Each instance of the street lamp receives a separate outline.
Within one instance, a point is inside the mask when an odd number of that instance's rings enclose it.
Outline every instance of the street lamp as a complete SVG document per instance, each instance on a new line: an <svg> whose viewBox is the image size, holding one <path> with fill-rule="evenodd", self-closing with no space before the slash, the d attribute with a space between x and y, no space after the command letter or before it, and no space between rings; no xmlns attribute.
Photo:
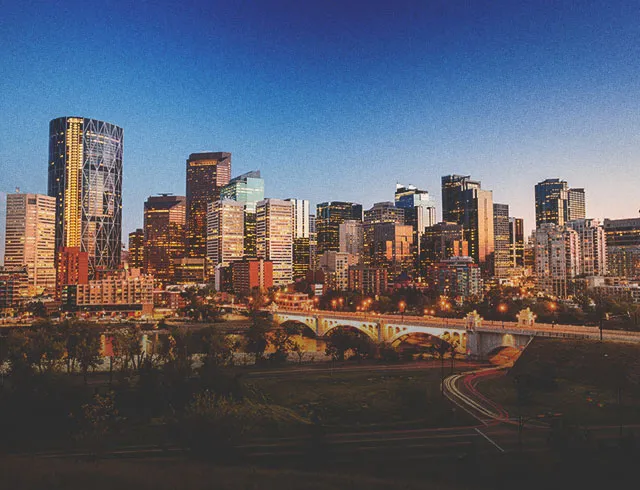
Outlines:
<svg viewBox="0 0 640 490"><path fill-rule="evenodd" d="M333 310L337 309L336 308L337 301L334 299L330 301L332 302L331 303Z"/></svg>
<svg viewBox="0 0 640 490"><path fill-rule="evenodd" d="M403 321L404 313L406 305L406 302L404 301L400 301L399 304L399 309L401 313L401 321Z"/></svg>
<svg viewBox="0 0 640 490"><path fill-rule="evenodd" d="M498 310L501 314L502 322L502 329L504 329L504 314L505 314L507 310L507 306L505 304L501 304L498 306Z"/></svg>

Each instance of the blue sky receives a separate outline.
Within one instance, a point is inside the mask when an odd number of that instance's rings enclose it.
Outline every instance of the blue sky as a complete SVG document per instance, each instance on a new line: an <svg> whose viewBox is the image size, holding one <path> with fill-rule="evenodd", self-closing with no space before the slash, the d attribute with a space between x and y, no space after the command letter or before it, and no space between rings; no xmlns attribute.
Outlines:
<svg viewBox="0 0 640 490"><path fill-rule="evenodd" d="M544 178L561 177L575 187L586 187L588 215L599 218L636 216L640 207L640 3L608 1L390 1L181 1L20 2L0 0L0 135L0 192L46 192L49 119L66 115L92 117L118 124L125 129L123 236L142 224L143 201L158 192L185 193L185 160L190 152L205 150L233 152L232 174L260 168L266 181L266 196L308 198L313 204L326 200L352 200L366 205L392 198L395 182L411 183L431 191L440 206L440 176L451 173L470 174L494 193L494 201L510 204L512 215L524 217L528 229L534 224L533 185Z"/></svg>

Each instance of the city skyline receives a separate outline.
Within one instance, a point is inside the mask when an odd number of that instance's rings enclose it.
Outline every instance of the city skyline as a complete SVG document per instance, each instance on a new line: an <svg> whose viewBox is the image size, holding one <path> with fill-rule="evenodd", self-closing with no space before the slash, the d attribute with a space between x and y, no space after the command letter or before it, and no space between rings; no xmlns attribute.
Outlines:
<svg viewBox="0 0 640 490"><path fill-rule="evenodd" d="M524 217L527 234L535 225L534 185L548 178L559 178L586 190L587 218L636 218L639 205L634 199L640 178L634 170L640 155L638 111L633 110L639 98L637 40L633 2L586 2L578 12L565 4L534 7L505 2L469 7L401 2L390 11L377 3L365 11L361 5L267 3L247 10L221 1L214 9L196 1L181 7L140 5L128 10L116 1L113 6L119 22L105 20L86 8L69 15L59 5L36 2L32 7L8 5L2 30L15 48L0 55L7 72L0 95L4 143L0 146L1 192L46 193L47 129L50 119L75 114L111 122L125 129L122 237L142 226L144 200L161 192L183 195L187 155L204 150L231 152L234 156L233 177L254 169L262 171L268 197L309 199L312 210L319 202L360 202L366 210L376 202L392 200L395 182L403 182L428 191L436 203L439 222L442 218L439 177L453 173L472 176L494 193L494 201L510 205L511 216ZM76 59L66 55L89 27L96 42L79 44ZM81 83L66 71L75 62L91 83ZM60 53L47 49L51 42L59 43ZM391 21L401 29L383 29ZM41 77L46 70L55 76Z"/></svg>

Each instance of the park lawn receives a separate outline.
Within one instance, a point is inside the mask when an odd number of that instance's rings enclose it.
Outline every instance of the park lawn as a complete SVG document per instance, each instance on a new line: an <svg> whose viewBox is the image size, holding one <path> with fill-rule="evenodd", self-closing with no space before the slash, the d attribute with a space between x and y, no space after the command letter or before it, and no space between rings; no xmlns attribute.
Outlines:
<svg viewBox="0 0 640 490"><path fill-rule="evenodd" d="M507 375L482 382L479 386L480 391L493 400L503 405L513 417L522 414L529 417L551 413L560 414L567 423L581 426L627 424L640 423L640 346L632 344L578 340L535 339L524 352ZM524 398L519 404L515 379L520 376L527 376L533 380L533 386L526 389ZM618 392L620 392L620 403L618 403Z"/></svg>
<svg viewBox="0 0 640 490"><path fill-rule="evenodd" d="M270 403L286 407L313 421L314 417L328 428L338 430L358 430L372 428L389 428L400 427L407 428L452 426L473 423L473 419L464 413L452 410L452 406L440 393L441 374L439 369L409 369L398 371L342 371L336 368L331 375L327 372L313 373L303 376L268 377L247 381L249 386ZM446 373L451 372L447 365Z"/></svg>

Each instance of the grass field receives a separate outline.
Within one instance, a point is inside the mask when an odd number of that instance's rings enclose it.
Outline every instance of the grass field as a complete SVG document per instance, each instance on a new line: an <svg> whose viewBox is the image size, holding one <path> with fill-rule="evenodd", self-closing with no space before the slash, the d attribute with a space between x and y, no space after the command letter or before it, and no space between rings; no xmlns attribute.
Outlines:
<svg viewBox="0 0 640 490"><path fill-rule="evenodd" d="M521 413L530 417L547 413L561 413L567 422L585 426L597 424L610 425L620 423L629 424L640 423L640 346L633 344L576 340L536 339L529 346L506 376L482 383L478 388L492 399L502 404L513 415ZM525 379L524 397L519 404L516 387L516 379Z"/></svg>
<svg viewBox="0 0 640 490"><path fill-rule="evenodd" d="M356 372L335 370L332 375L327 372L312 373L302 376L274 377L250 380L252 387L270 403L292 409L303 416L311 418L314 413L324 425L337 430L355 430L374 427L436 427L467 424L474 421L463 412L454 412L451 405L440 393L441 372L439 368L428 369L409 366L403 370L383 372L365 370ZM446 374L451 371L447 365Z"/></svg>

